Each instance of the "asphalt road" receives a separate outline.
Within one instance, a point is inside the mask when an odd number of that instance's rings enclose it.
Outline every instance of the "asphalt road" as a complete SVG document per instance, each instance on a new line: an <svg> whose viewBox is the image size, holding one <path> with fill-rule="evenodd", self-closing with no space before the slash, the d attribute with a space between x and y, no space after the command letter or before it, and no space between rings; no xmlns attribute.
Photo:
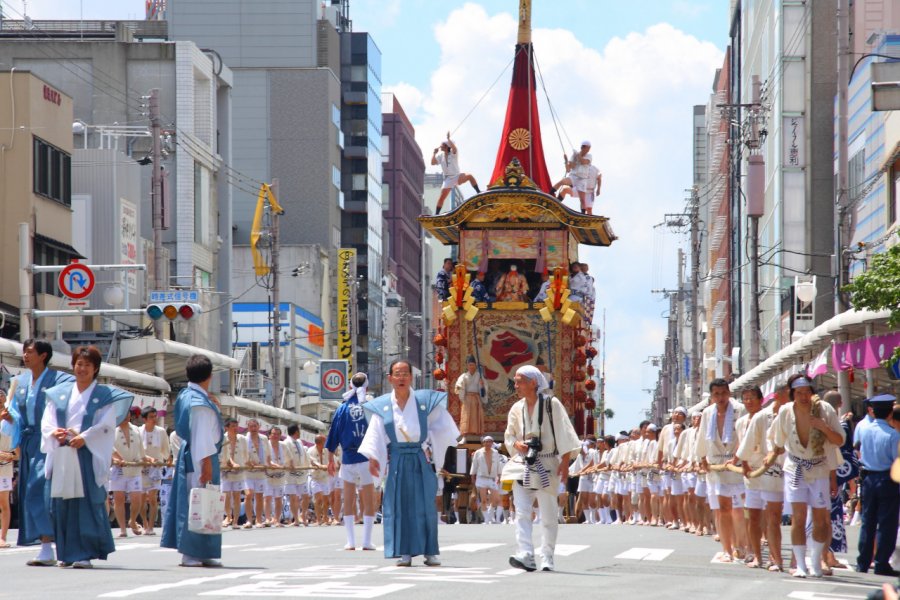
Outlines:
<svg viewBox="0 0 900 600"><path fill-rule="evenodd" d="M78 571L53 567L28 567L23 563L35 554L35 548L0 549L0 598L133 598L137 599L215 597L326 598L426 598L430 600L470 598L547 598L606 597L752 599L860 600L887 579L838 569L834 577L802 580L747 567L711 563L719 545L711 539L655 528L621 525L560 525L555 572L528 573L510 568L507 557L514 551L514 525L442 525L439 530L443 566L427 569L417 557L412 568L398 568L380 552L343 551L344 527L266 529L225 532L222 569L179 568L179 554L158 547L159 538L135 537L117 541L117 550L108 561L95 561L95 569ZM858 528L849 528L851 547L855 545ZM376 525L375 542L380 545L382 535L380 525Z"/></svg>

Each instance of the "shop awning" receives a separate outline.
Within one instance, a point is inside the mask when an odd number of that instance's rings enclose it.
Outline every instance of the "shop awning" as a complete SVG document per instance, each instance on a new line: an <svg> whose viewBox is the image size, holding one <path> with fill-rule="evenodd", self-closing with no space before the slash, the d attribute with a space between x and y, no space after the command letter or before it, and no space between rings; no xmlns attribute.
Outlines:
<svg viewBox="0 0 900 600"><path fill-rule="evenodd" d="M219 394L218 397L223 406L230 407L234 407L251 414L278 420L282 422L295 423L307 428L323 432L327 430L327 425L321 421L313 418L283 409L273 407L263 403L238 396Z"/></svg>
<svg viewBox="0 0 900 600"><path fill-rule="evenodd" d="M773 355L740 377L731 384L731 389L736 390L753 386L762 386L771 379L798 365L814 362L823 351L830 347L839 335L845 335L850 339L865 337L867 326L871 326L873 335L888 332L887 322L891 311L850 310L840 314L821 324L798 340Z"/></svg>
<svg viewBox="0 0 900 600"><path fill-rule="evenodd" d="M99 377L109 382L127 387L132 387L144 390L150 390L165 393L171 391L171 387L166 380L147 373L109 363L103 362L100 369ZM22 356L22 344L5 338L0 338L0 356L14 357L19 361ZM49 365L56 369L71 372L71 355L54 352Z"/></svg>
<svg viewBox="0 0 900 600"><path fill-rule="evenodd" d="M174 382L186 380L185 369L185 361L189 356L199 353L208 356L212 362L214 371L237 370L241 367L239 361L231 357L214 352L207 349L169 340L160 340L150 337L121 340L119 344L120 364L136 370L152 373L156 371L156 354L162 355L164 363L164 373L166 380Z"/></svg>

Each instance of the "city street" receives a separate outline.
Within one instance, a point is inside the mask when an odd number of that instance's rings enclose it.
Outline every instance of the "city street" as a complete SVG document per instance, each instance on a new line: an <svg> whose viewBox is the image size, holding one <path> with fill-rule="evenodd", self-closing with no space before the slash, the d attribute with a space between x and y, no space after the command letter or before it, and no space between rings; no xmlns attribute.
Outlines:
<svg viewBox="0 0 900 600"><path fill-rule="evenodd" d="M887 579L838 569L833 577L802 580L736 565L711 564L719 545L711 539L655 528L630 526L560 525L555 573L527 573L510 567L507 560L514 547L514 525L458 525L439 528L443 566L429 569L416 559L412 568L397 568L379 552L343 552L344 532L343 527L269 529L225 532L222 569L194 569L178 567L178 553L158 548L158 538L131 537L122 541L108 562L96 561L94 571L24 566L36 549L15 547L0 551L0 570L4 572L2 598L88 597L137 599L211 597L377 598L381 597L445 599L499 597L535 598L624 595L657 598L733 599L748 598L824 600L861 599ZM855 547L858 528L849 528L850 544ZM376 525L375 540L380 544L381 528Z"/></svg>

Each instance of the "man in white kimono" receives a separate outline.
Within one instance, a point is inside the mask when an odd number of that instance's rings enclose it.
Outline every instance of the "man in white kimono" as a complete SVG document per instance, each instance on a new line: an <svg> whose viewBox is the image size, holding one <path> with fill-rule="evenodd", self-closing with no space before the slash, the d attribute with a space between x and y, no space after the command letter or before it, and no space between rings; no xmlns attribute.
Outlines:
<svg viewBox="0 0 900 600"><path fill-rule="evenodd" d="M472 457L470 473L475 479L475 486L478 493L484 524L488 524L493 522L501 523L501 515L496 514L497 510L491 510L499 504L497 496L499 490L498 481L500 473L500 461L497 452L493 450L494 439L490 436L483 436L482 441L482 447L475 451Z"/></svg>
<svg viewBox="0 0 900 600"><path fill-rule="evenodd" d="M46 391L47 401L41 421L41 449L46 455L45 472L50 484L51 509L57 549L57 558L62 566L84 569L92 568L92 559L106 559L115 549L105 505L107 497L106 487L115 441L116 423L126 419L134 395L96 382L101 362L101 354L95 346L80 346L73 352L72 361L75 380L57 385Z"/></svg>
<svg viewBox="0 0 900 600"><path fill-rule="evenodd" d="M762 526L764 526L769 550L769 571L778 572L783 571L781 551L781 520L784 496L783 455L778 457L775 462L760 475L752 478L748 476L762 466L767 454L772 451L771 427L781 408L788 400L788 389L784 386L776 392L773 402L754 414L736 452L736 456L741 460L747 486L745 504L751 518L747 529L752 543L756 547L756 537L762 535ZM754 388L742 392L742 396L748 393L761 396L761 390Z"/></svg>
<svg viewBox="0 0 900 600"><path fill-rule="evenodd" d="M735 423L743 414L743 406L730 398L729 384L724 379L718 378L709 383L710 405L702 412L697 441L697 453L702 469L708 471L707 478L710 498L715 495L718 501L720 542L724 551L718 559L722 562L731 562L741 554L736 552L738 539L736 529L744 527L742 494L744 490L742 475L724 469L724 465L732 459L738 444Z"/></svg>
<svg viewBox="0 0 900 600"><path fill-rule="evenodd" d="M521 465L521 478L514 479L513 496L516 508L516 538L519 551L510 557L509 562L514 567L530 571L536 570L532 532L531 508L537 499L542 527L541 570L554 571L554 555L558 526L555 516L556 494L561 482L567 482L570 456L579 449L581 444L562 403L554 396L547 397L548 384L540 370L533 366L523 366L518 369L514 378L516 392L520 399L510 409L504 438L505 444L513 456L511 460Z"/></svg>
<svg viewBox="0 0 900 600"><path fill-rule="evenodd" d="M440 566L438 555L436 496L437 484L435 465L427 462L425 451L426 442L430 442L431 451L439 466L448 448L455 445L460 434L455 422L446 410L447 392L411 389L412 367L408 360L398 359L390 365L387 375L393 391L362 405L370 417L368 428L358 451L369 459L369 471L377 479L387 470L383 499L384 550L386 558L399 558L396 566L409 567L413 556L424 555L426 566Z"/></svg>
<svg viewBox="0 0 900 600"><path fill-rule="evenodd" d="M780 454L787 454L783 468L785 480L785 501L792 504L791 542L797 565L792 576L804 578L810 575L806 565L806 528L808 507L812 509L813 531L810 556L813 576L822 577L821 558L825 545L830 539L830 471L837 467L830 464L829 457L834 457L835 449L843 444L845 435L836 412L828 403L812 399L814 392L810 381L799 373L788 378L791 402L781 409L773 424L773 449L766 458L764 465L772 466Z"/></svg>

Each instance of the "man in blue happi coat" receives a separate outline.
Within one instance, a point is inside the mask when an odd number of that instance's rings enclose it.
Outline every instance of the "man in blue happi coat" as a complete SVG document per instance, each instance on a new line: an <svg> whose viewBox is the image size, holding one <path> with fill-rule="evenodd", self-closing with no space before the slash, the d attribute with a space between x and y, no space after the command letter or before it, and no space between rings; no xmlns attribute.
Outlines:
<svg viewBox="0 0 900 600"><path fill-rule="evenodd" d="M396 566L409 567L413 556L424 555L426 566L440 566L437 532L437 513L435 503L437 488L435 465L428 461L423 446L426 442L430 442L432 454L441 464L447 449L455 445L460 434L455 422L446 409L447 393L429 390L416 390L412 389L412 368L409 360L401 359L392 363L387 374L394 391L365 404L364 408L370 417L368 429L358 452L369 458L369 470L373 477L378 477L387 472L383 498L384 550L386 558L399 558Z"/></svg>
<svg viewBox="0 0 900 600"><path fill-rule="evenodd" d="M209 392L212 374L212 363L206 355L196 354L190 357L186 364L188 386L180 392L176 400L174 412L175 431L183 441L176 460L174 477L163 524L162 547L177 549L182 555L181 567L220 567L222 535L197 534L188 530L189 497L191 489L204 486L208 483L220 485L220 472L219 455L223 439L223 424L217 400Z"/></svg>
<svg viewBox="0 0 900 600"><path fill-rule="evenodd" d="M343 518L347 536L346 550L355 550L354 526L356 511L356 491L358 490L362 506L364 530L363 550L375 550L371 537L375 518L374 481L368 467L368 458L358 452L367 429L367 423L362 404L365 400L368 381L366 374L361 372L351 377L351 389L343 394L343 402L334 413L325 446L329 452L328 472L331 477L339 476L342 480L344 487L343 501L344 505ZM342 459L339 474L336 468L333 456L339 445L342 450Z"/></svg>
<svg viewBox="0 0 900 600"><path fill-rule="evenodd" d="M9 393L8 413L2 413L2 417L14 426L12 448L20 447L20 457L18 483L17 487L19 515L18 546L41 544L41 548L37 556L26 563L32 566L51 566L56 564L53 547L53 525L50 518L49 495L45 494L46 479L44 465L46 458L45 453L41 451L41 437L40 424L44 411L46 390L59 384L74 381L71 375L48 368L53 352L51 345L43 340L28 339L23 344L23 365L29 372L23 373L14 380Z"/></svg>
<svg viewBox="0 0 900 600"><path fill-rule="evenodd" d="M81 569L91 569L93 559L105 560L115 549L106 506L109 471L115 440L116 425L126 419L134 396L122 390L97 383L101 362L101 354L95 346L80 346L72 354L72 365L76 380L63 383L46 390L46 404L41 424L41 449L46 455L45 470L51 500L50 511L60 566Z"/></svg>

